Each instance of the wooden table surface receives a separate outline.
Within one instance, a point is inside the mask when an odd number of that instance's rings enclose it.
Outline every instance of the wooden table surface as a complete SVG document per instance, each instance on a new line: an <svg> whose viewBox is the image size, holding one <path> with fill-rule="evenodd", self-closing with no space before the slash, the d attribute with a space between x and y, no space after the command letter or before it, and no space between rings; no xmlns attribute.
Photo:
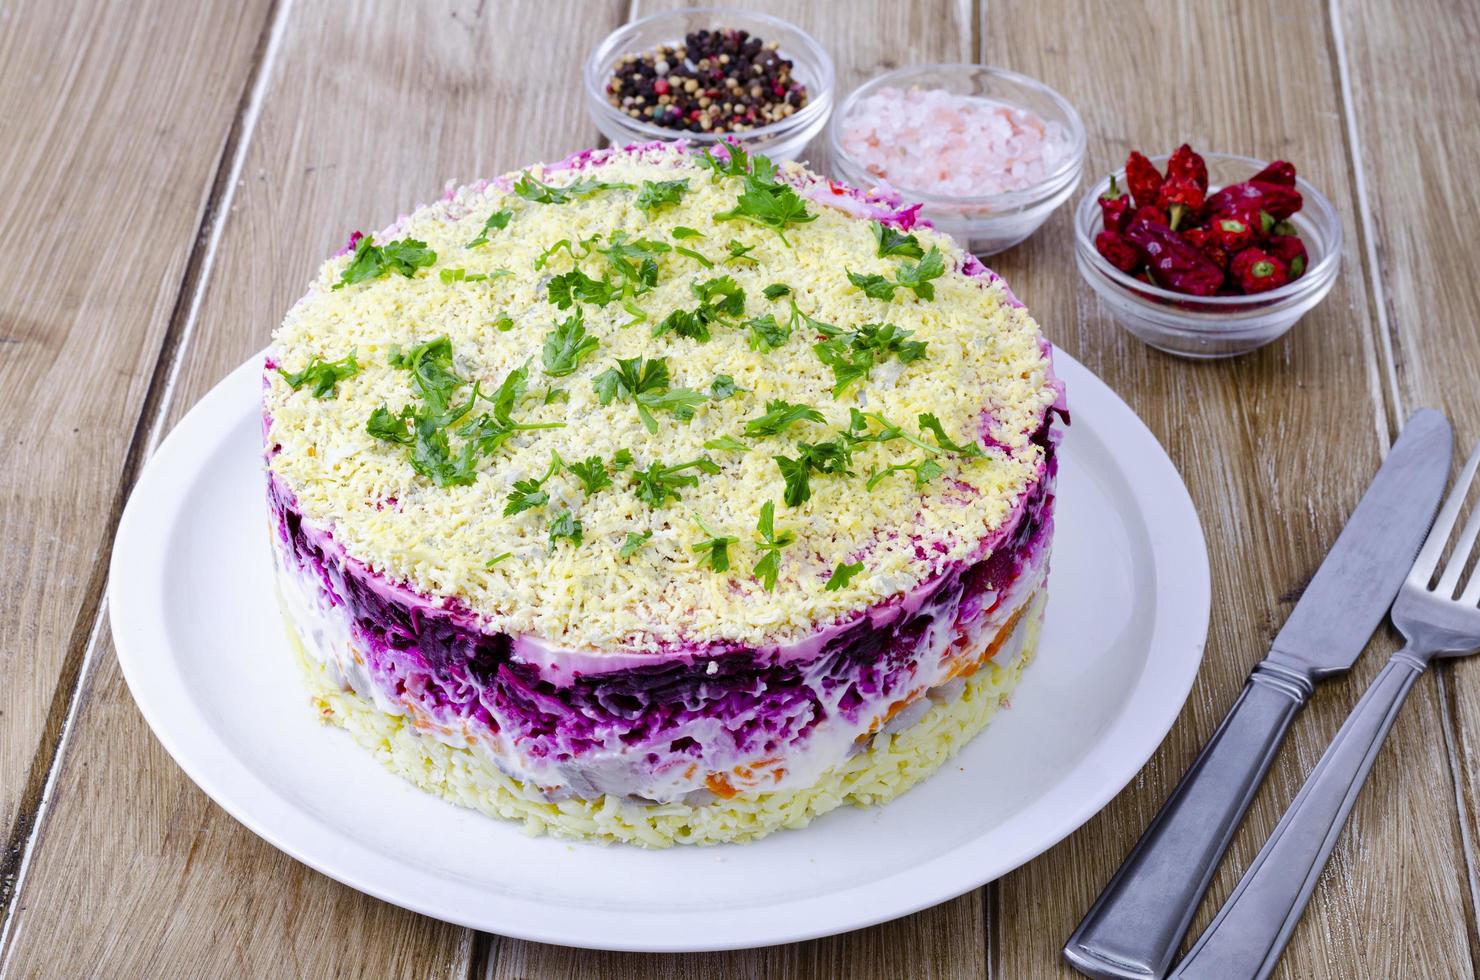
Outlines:
<svg viewBox="0 0 1480 980"><path fill-rule="evenodd" d="M287 858L217 809L173 764L146 727L121 680L108 629L107 561L122 504L155 444L214 383L260 347L322 259L355 227L377 227L444 186L596 144L577 81L584 56L613 27L665 4L651 0L353 3L306 0L140 0L127 4L0 0L0 219L7 272L0 283L0 724L0 974L28 976L1025 977L1065 975L1058 948L1225 711L1331 543L1409 410L1427 404L1449 412L1463 449L1480 434L1480 178L1480 8L1470 0L1216 0L1149 2L934 0L746 4L797 20L833 53L844 90L889 67L931 61L982 61L1038 76L1078 105L1089 131L1088 175L1117 167L1131 147L1159 151L1180 143L1291 160L1335 202L1347 233L1342 273L1333 293L1280 342L1232 362L1188 363L1150 350L1117 328L1074 272L1068 207L1027 243L993 259L1051 338L1107 380L1160 437L1189 485L1210 543L1215 601L1205 663L1178 724L1146 768L1100 815L1035 861L984 888L902 920L834 938L755 951L689 956L590 953L476 934L367 898ZM1297 978L1474 976L1480 959L1476 917L1480 790L1480 663L1456 662L1422 677L1395 727L1278 972ZM1195 921L1199 930L1230 890L1395 640L1385 629L1348 677L1322 685L1280 754Z"/></svg>

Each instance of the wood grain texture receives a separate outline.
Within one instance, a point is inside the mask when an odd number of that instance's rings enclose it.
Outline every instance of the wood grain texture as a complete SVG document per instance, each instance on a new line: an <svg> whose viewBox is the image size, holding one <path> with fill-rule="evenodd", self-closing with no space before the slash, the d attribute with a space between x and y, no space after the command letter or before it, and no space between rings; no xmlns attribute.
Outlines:
<svg viewBox="0 0 1480 980"><path fill-rule="evenodd" d="M222 376L260 347L321 262L356 228L379 228L419 202L437 198L446 179L490 175L595 142L572 85L583 53L621 20L626 4L566 0L490 7L467 2L409 7L384 4L296 4L285 8L282 38L215 260L163 425L167 430ZM202 795L160 749L129 697L104 629L94 673L67 747L52 807L21 893L7 969L16 976L466 976L473 953L472 933L377 902L303 867L251 834ZM560 42L534 46L513 40L547 36L558 28Z"/></svg>
<svg viewBox="0 0 1480 980"><path fill-rule="evenodd" d="M166 2L88 8L38 1L0 4L0 227L5 229L7 273L0 283L0 458L0 678L0 913L7 907L11 884L34 819L102 589L101 563L108 553L132 438L174 310L175 301L268 6L267 0L203 3L171 14Z"/></svg>
<svg viewBox="0 0 1480 980"><path fill-rule="evenodd" d="M1228 708L1368 482L1389 439L1380 345L1364 282L1339 82L1323 5L1211 3L1118 7L1112 18L1096 3L1009 4L988 2L983 7L985 59L1045 79L1081 108L1089 129L1089 172L1098 174L1121 164L1130 148L1161 153L1186 140L1199 147L1290 159L1335 201L1348 234L1344 274L1331 295L1284 339L1250 356L1223 363L1194 364L1159 355L1120 330L1067 266L1072 246L1069 214L1061 211L1036 238L992 263L1012 282L1052 340L1085 362L1128 400L1163 442L1189 485L1210 544L1215 602L1206 658L1192 697L1170 737L1131 786L1089 824L1046 855L996 883L994 973L1003 977L1070 975L1057 950ZM1474 970L1465 936L1463 864L1453 818L1453 791L1440 730L1441 705L1432 678L1417 688L1394 732L1394 748L1382 756L1277 975L1309 977L1349 977L1356 965L1371 976L1462 976ZM1323 683L1275 764L1194 923L1194 939L1241 874L1394 643L1383 634L1348 677ZM1065 24L1092 24L1094 30L1065 30Z"/></svg>
<svg viewBox="0 0 1480 980"><path fill-rule="evenodd" d="M1472 162L1480 156L1480 9L1471 4L1425 0L1417 3L1335 4L1349 77L1351 122L1361 148L1361 171L1371 210L1372 273L1381 292L1383 320L1392 345L1391 378L1404 411L1424 404L1447 411L1455 425L1460 459L1480 436L1480 292L1472 266L1480 250L1480 189ZM1458 831L1466 859L1467 880L1461 882L1472 960L1480 963L1480 939L1476 926L1480 889L1480 662L1471 658L1436 667L1445 703L1444 732L1426 726L1424 737L1447 741L1456 791Z"/></svg>
<svg viewBox="0 0 1480 980"><path fill-rule="evenodd" d="M1115 327L1074 273L1067 208L1026 244L994 260L1055 341L1106 379L1157 432L1188 481L1213 550L1214 616L1203 673L1172 736L1128 789L1080 832L995 885L899 921L829 939L762 950L688 956L590 953L470 933L367 898L299 865L254 837L199 793L161 750L131 703L103 629L0 967L0 975L576 977L1030 977L1067 975L1057 949L1218 721L1358 499L1405 408L1424 401L1448 409L1468 436L1480 435L1478 292L1467 264L1480 240L1475 231L1479 15L1452 1L1336 7L1218 2L1107 8L1087 0L786 3L749 3L801 23L835 55L841 91L895 64L977 57L1043 78L1077 103L1090 129L1090 173L1116 166L1129 148L1164 149L1180 142L1291 159L1336 202L1349 235L1343 277L1327 301L1278 344L1238 361L1196 365L1154 353ZM0 692L0 803L13 809L12 751L24 779L30 748L11 749L56 716L55 668L90 635L114 497L149 380L171 372L155 362L172 305L195 292L186 270L198 219L263 21L258 5L207 24L206 15L83 14L0 8L0 219L23 230L36 201L56 201L91 228L152 222L158 245L78 266L75 234L47 223L21 286L0 284L0 407L27 406L0 449L66 451L40 510L32 467L0 472L0 558L0 668L45 686ZM176 388L151 424L167 430L222 375L260 347L320 260L354 228L373 227L439 192L443 179L484 176L594 142L574 81L587 49L624 17L658 9L644 0L329 6L299 1L283 8L283 33L203 291L197 329L183 337ZM1416 687L1282 966L1280 976L1468 976L1476 971L1474 854L1480 782L1480 663L1460 665ZM1347 679L1323 685L1279 759L1194 925L1207 923L1394 642L1385 634ZM70 359L100 383L75 407L50 373ZM11 627L17 600L40 597L45 608ZM59 164L91 180L83 188L61 183ZM1380 276L1369 285L1363 265L1369 240ZM1348 61L1353 101L1343 102L1341 55ZM1358 175L1369 183L1368 212L1359 211ZM183 39L158 47L160 23Z"/></svg>

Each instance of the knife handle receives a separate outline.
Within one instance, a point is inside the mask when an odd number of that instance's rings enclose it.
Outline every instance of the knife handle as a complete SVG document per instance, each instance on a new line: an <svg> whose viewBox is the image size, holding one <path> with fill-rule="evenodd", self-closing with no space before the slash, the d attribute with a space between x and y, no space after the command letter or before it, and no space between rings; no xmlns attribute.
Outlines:
<svg viewBox="0 0 1480 980"><path fill-rule="evenodd" d="M1386 736L1414 682L1427 667L1426 659L1404 649L1391 658L1360 700L1230 897L1174 973L1176 978L1267 978L1273 971L1317 883Z"/></svg>
<svg viewBox="0 0 1480 980"><path fill-rule="evenodd" d="M1257 665L1233 707L1064 947L1066 960L1083 974L1102 980L1145 980L1164 977L1217 866L1295 716L1314 690L1309 675L1266 660Z"/></svg>

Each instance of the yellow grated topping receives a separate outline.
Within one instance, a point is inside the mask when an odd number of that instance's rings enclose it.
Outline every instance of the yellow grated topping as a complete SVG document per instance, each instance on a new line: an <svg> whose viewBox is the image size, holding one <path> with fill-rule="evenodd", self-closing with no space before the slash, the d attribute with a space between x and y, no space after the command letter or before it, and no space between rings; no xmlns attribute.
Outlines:
<svg viewBox="0 0 1480 980"><path fill-rule="evenodd" d="M643 212L635 189L604 190L563 204L538 204L510 192L517 175L459 190L374 236L377 245L412 237L437 253L435 264L333 289L352 257L331 258L274 335L270 359L289 372L354 353L359 369L326 398L269 370L264 396L271 469L296 497L301 512L373 569L428 596L455 598L482 617L488 629L533 636L564 649L649 651L684 642L783 643L916 586L947 563L972 557L1041 473L1043 451L1030 441L1056 396L1036 325L997 283L960 272L965 255L947 236L916 228L922 248L939 247L947 265L931 301L899 288L891 301L868 297L846 274L896 276L903 260L878 257L871 222L827 205L827 185L796 164L781 168L784 179L819 194L806 205L817 220L775 229L712 217L733 208L743 187L738 177L717 178L680 152L648 150L616 152L601 165L578 171L530 171L554 187L582 179L620 183L688 179L678 203ZM372 411L419 405L408 370L390 364L390 355L442 336L450 338L456 372L469 382L452 399L462 403L475 382L488 394L527 361L530 389L513 414L518 423L560 423L564 427L518 432L478 465L471 486L438 486L412 469L409 448L373 437L365 428ZM813 351L816 334L801 328L778 350L753 351L748 329L717 323L707 343L652 329L672 311L699 306L691 285L730 275L745 293L743 320L769 313L784 324L792 317L788 297L764 298L765 287L785 283L803 314L850 332L867 323L890 322L928 345L925 357L906 364L890 357L835 401L833 373ZM676 251L660 255L658 286L630 300L647 318L639 324L622 303L579 303L586 329L600 344L565 377L546 376L540 355L548 335L575 312L549 303L544 283L577 267L597 281L611 271L604 256L555 251L540 270L535 263L555 242L600 236L603 248L616 232L692 249L716 264L712 270ZM926 455L904 439L857 446L850 476L812 473L810 500L789 508L775 455L796 457L798 441L822 443L848 427L851 407L877 414L930 444L916 417L933 412L954 443L976 443L985 419L994 445L983 457L933 456L945 471L920 488L910 472L896 473L865 489L869 474ZM689 422L657 409L651 434L627 399L602 405L592 381L620 358L666 358L672 385L709 393L716 376L729 375L741 391L727 399L702 401ZM549 502L506 518L505 505L516 481L540 479L556 452L568 464L598 456L609 465L623 449L635 462L588 497L574 473L559 470L541 485ZM631 472L708 456L722 472L684 471L699 479L657 510L634 495ZM765 553L755 529L765 502L774 502L776 533L795 537L780 553L778 584L769 593L750 571ZM776 436L746 437L744 428L774 400L810 406L827 420L798 422ZM698 545L714 536L731 536L728 571L715 571ZM856 561L864 567L841 588L824 590L835 567ZM569 510L581 538L551 537L551 523ZM513 217L474 248L488 215L505 208ZM747 451L703 447L722 436L740 440ZM619 552L630 534L651 536L626 557ZM705 236L675 240L675 227L695 228ZM750 248L743 259L729 257L731 240Z"/></svg>

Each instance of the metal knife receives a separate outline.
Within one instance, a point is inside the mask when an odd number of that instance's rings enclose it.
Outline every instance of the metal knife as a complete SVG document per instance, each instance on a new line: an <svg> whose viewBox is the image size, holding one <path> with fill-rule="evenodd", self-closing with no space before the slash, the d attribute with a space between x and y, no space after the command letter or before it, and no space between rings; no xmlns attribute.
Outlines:
<svg viewBox="0 0 1480 980"><path fill-rule="evenodd" d="M1415 412L1262 662L1256 665L1232 709L1064 947L1067 962L1082 973L1103 980L1146 980L1165 976L1218 863L1295 716L1312 694L1315 681L1345 671L1352 665L1387 612L1428 531L1447 480L1452 452L1452 431L1441 413L1425 409Z"/></svg>

